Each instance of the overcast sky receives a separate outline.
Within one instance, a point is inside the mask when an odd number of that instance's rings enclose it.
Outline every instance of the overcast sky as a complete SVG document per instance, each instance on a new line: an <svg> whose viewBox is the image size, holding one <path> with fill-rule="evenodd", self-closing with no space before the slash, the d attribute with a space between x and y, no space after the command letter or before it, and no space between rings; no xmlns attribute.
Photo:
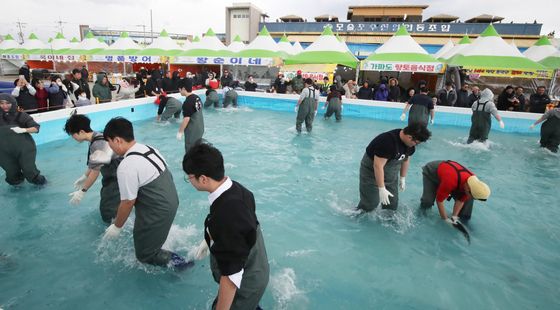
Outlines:
<svg viewBox="0 0 560 310"><path fill-rule="evenodd" d="M214 0L81 0L68 1L54 0L2 1L3 16L0 25L0 34L5 35L9 33L16 38L18 28L16 24L18 20L25 24L23 30L25 37L34 31L44 42L55 35L59 28L57 21L62 20L64 35L69 39L74 36L79 37L78 24L87 24L95 28L138 30L143 29L134 25L145 24L149 32L150 16L149 10L153 9L153 30L158 33L164 27L168 32L199 35L211 27L217 32L225 32L225 7L231 5L234 1ZM550 0L515 1L507 0L466 0L457 1L441 0L375 1L355 0L351 1L341 0L332 1L270 0L255 0L251 2L270 16L269 21L274 21L279 17L290 14L295 14L312 21L315 16L326 14L338 16L340 21L346 21L348 6L353 5L390 4L425 4L430 6L424 12L424 19L434 15L443 13L459 16L462 21L481 14L497 15L505 18L503 22L531 23L535 20L543 24L541 35L556 30L556 37L560 36L560 0Z"/></svg>

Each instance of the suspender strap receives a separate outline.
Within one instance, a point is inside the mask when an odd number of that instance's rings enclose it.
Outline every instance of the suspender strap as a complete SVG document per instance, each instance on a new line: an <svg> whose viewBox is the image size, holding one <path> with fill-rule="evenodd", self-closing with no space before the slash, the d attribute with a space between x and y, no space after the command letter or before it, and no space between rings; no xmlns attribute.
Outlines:
<svg viewBox="0 0 560 310"><path fill-rule="evenodd" d="M158 171L160 175L163 171L150 157L149 159L149 155L155 155L164 165L166 167L165 161L156 153L154 149L149 146L146 145L149 150L148 152L144 153L136 152L132 152L127 154L127 157L133 155L141 156L148 160Z"/></svg>

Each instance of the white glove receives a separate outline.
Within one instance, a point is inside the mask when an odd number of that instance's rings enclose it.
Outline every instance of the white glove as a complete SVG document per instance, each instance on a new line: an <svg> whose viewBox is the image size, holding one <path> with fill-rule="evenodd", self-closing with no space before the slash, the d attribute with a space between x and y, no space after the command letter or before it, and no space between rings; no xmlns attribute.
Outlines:
<svg viewBox="0 0 560 310"><path fill-rule="evenodd" d="M104 235L103 238L104 240L111 239L118 237L122 229L115 226L115 224L111 224L106 230Z"/></svg>
<svg viewBox="0 0 560 310"><path fill-rule="evenodd" d="M385 187L380 187L378 188L379 192L379 198L382 205L389 205L390 203L389 197L394 197L394 195L388 191Z"/></svg>
<svg viewBox="0 0 560 310"><path fill-rule="evenodd" d="M454 225L458 223L460 223L459 220L458 216L452 216L445 219L445 222L453 226Z"/></svg>
<svg viewBox="0 0 560 310"><path fill-rule="evenodd" d="M502 129L505 128L505 124L501 119L499 122L500 129L501 127Z"/></svg>
<svg viewBox="0 0 560 310"><path fill-rule="evenodd" d="M528 128L531 130L533 130L535 127L535 125L533 124Z"/></svg>
<svg viewBox="0 0 560 310"><path fill-rule="evenodd" d="M19 127L11 127L13 128L9 128L13 131L18 134L27 133L27 129Z"/></svg>
<svg viewBox="0 0 560 310"><path fill-rule="evenodd" d="M405 121L406 117L406 114L404 113L402 113L400 117L401 122L402 121Z"/></svg>
<svg viewBox="0 0 560 310"><path fill-rule="evenodd" d="M112 154L113 154L112 150L105 151L99 150L97 150L91 154L89 158L91 163L100 164L108 164L111 162Z"/></svg>
<svg viewBox="0 0 560 310"><path fill-rule="evenodd" d="M314 116L316 116L318 112L317 111L316 109L314 112Z"/></svg>
<svg viewBox="0 0 560 310"><path fill-rule="evenodd" d="M433 126L434 122L434 118L431 118L430 120L430 124L432 124Z"/></svg>
<svg viewBox="0 0 560 310"><path fill-rule="evenodd" d="M85 192L81 190L80 190L72 192L67 196L70 196L71 197L69 201L72 205L76 205L80 204L81 201L85 195Z"/></svg>
<svg viewBox="0 0 560 310"><path fill-rule="evenodd" d="M298 105L297 105L294 107L294 110L297 114L299 107Z"/></svg>
<svg viewBox="0 0 560 310"><path fill-rule="evenodd" d="M405 191L406 187L406 184L405 177L400 177L400 181L399 183L400 189L401 191Z"/></svg>
<svg viewBox="0 0 560 310"><path fill-rule="evenodd" d="M195 256L195 259L200 260L204 258L208 255L209 249L205 239L203 239L197 248Z"/></svg>
<svg viewBox="0 0 560 310"><path fill-rule="evenodd" d="M87 178L88 177L84 174L74 182L74 188L77 190L81 190L82 187L84 183Z"/></svg>
<svg viewBox="0 0 560 310"><path fill-rule="evenodd" d="M176 136L177 140L181 141L183 137L183 132L178 132Z"/></svg>

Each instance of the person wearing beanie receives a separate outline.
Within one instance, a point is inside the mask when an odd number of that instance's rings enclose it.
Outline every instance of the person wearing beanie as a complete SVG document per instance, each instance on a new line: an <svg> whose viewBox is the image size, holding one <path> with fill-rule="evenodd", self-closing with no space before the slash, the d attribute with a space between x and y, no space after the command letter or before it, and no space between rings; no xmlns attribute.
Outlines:
<svg viewBox="0 0 560 310"><path fill-rule="evenodd" d="M471 126L467 143L469 144L476 140L483 143L487 140L491 127L491 116L493 115L499 123L500 128L504 129L505 125L501 117L498 112L498 110L494 104L493 99L494 95L490 89L487 88L482 91L479 99L473 103L472 108L473 113L471 117Z"/></svg>
<svg viewBox="0 0 560 310"><path fill-rule="evenodd" d="M192 92L193 85L191 80L187 79L180 80L179 87L180 94L186 98L182 106L183 120L176 135L177 140L181 141L184 135L185 153L187 153L192 146L200 139L203 137L204 131L204 121L202 109L202 103L200 97Z"/></svg>
<svg viewBox="0 0 560 310"><path fill-rule="evenodd" d="M29 182L38 185L45 185L46 179L37 168L35 163L36 157L36 145L30 134L39 132L40 125L30 116L26 113L17 111L17 103L15 98L11 95L2 93L0 96L0 113L2 113L0 120L0 165L5 172L5 181L11 185L20 185L25 179Z"/></svg>
<svg viewBox="0 0 560 310"><path fill-rule="evenodd" d="M162 92L162 94L158 95L158 99L156 100L156 104L159 102L158 110L156 120L158 122L165 122L172 119L178 120L180 118L181 110L181 104L179 100L173 97L167 96L166 92Z"/></svg>
<svg viewBox="0 0 560 310"><path fill-rule="evenodd" d="M432 133L424 126L418 123L415 123L402 129L395 129L382 133L373 139L367 147L364 154L360 165L359 176L359 186L360 200L357 209L367 212L373 211L380 203L383 209L397 210L398 204L398 191L405 191L405 180L410 162L410 157L415 153L415 146L428 140Z"/></svg>
<svg viewBox="0 0 560 310"><path fill-rule="evenodd" d="M459 163L451 160L438 160L427 163L422 169L423 179L423 193L421 199L421 208L424 210L431 208L435 201L437 205L439 213L442 219L451 224L456 223L459 219L463 222L468 222L472 216L473 200L486 201L489 197L491 192L489 186L483 182L471 171ZM452 214L448 216L444 204L445 199L449 201L452 197L455 201Z"/></svg>

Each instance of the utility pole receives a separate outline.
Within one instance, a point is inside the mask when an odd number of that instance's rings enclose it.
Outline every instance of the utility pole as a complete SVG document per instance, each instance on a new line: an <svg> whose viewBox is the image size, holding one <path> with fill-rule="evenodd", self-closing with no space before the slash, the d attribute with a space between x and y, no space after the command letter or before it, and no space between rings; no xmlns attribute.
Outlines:
<svg viewBox="0 0 560 310"><path fill-rule="evenodd" d="M153 43L153 28L152 13L152 9L150 9L150 21L151 37L151 43Z"/></svg>
<svg viewBox="0 0 560 310"><path fill-rule="evenodd" d="M19 18L17 23L16 21L16 23L19 29L18 35L20 39L22 45L24 42L24 37L23 33L22 26L26 25L28 23L23 23L19 21Z"/></svg>
<svg viewBox="0 0 560 310"><path fill-rule="evenodd" d="M59 16L59 20L56 22L59 26L59 29L61 34L64 35L63 32L63 26L61 25L68 23L63 21L62 21L60 17Z"/></svg>

